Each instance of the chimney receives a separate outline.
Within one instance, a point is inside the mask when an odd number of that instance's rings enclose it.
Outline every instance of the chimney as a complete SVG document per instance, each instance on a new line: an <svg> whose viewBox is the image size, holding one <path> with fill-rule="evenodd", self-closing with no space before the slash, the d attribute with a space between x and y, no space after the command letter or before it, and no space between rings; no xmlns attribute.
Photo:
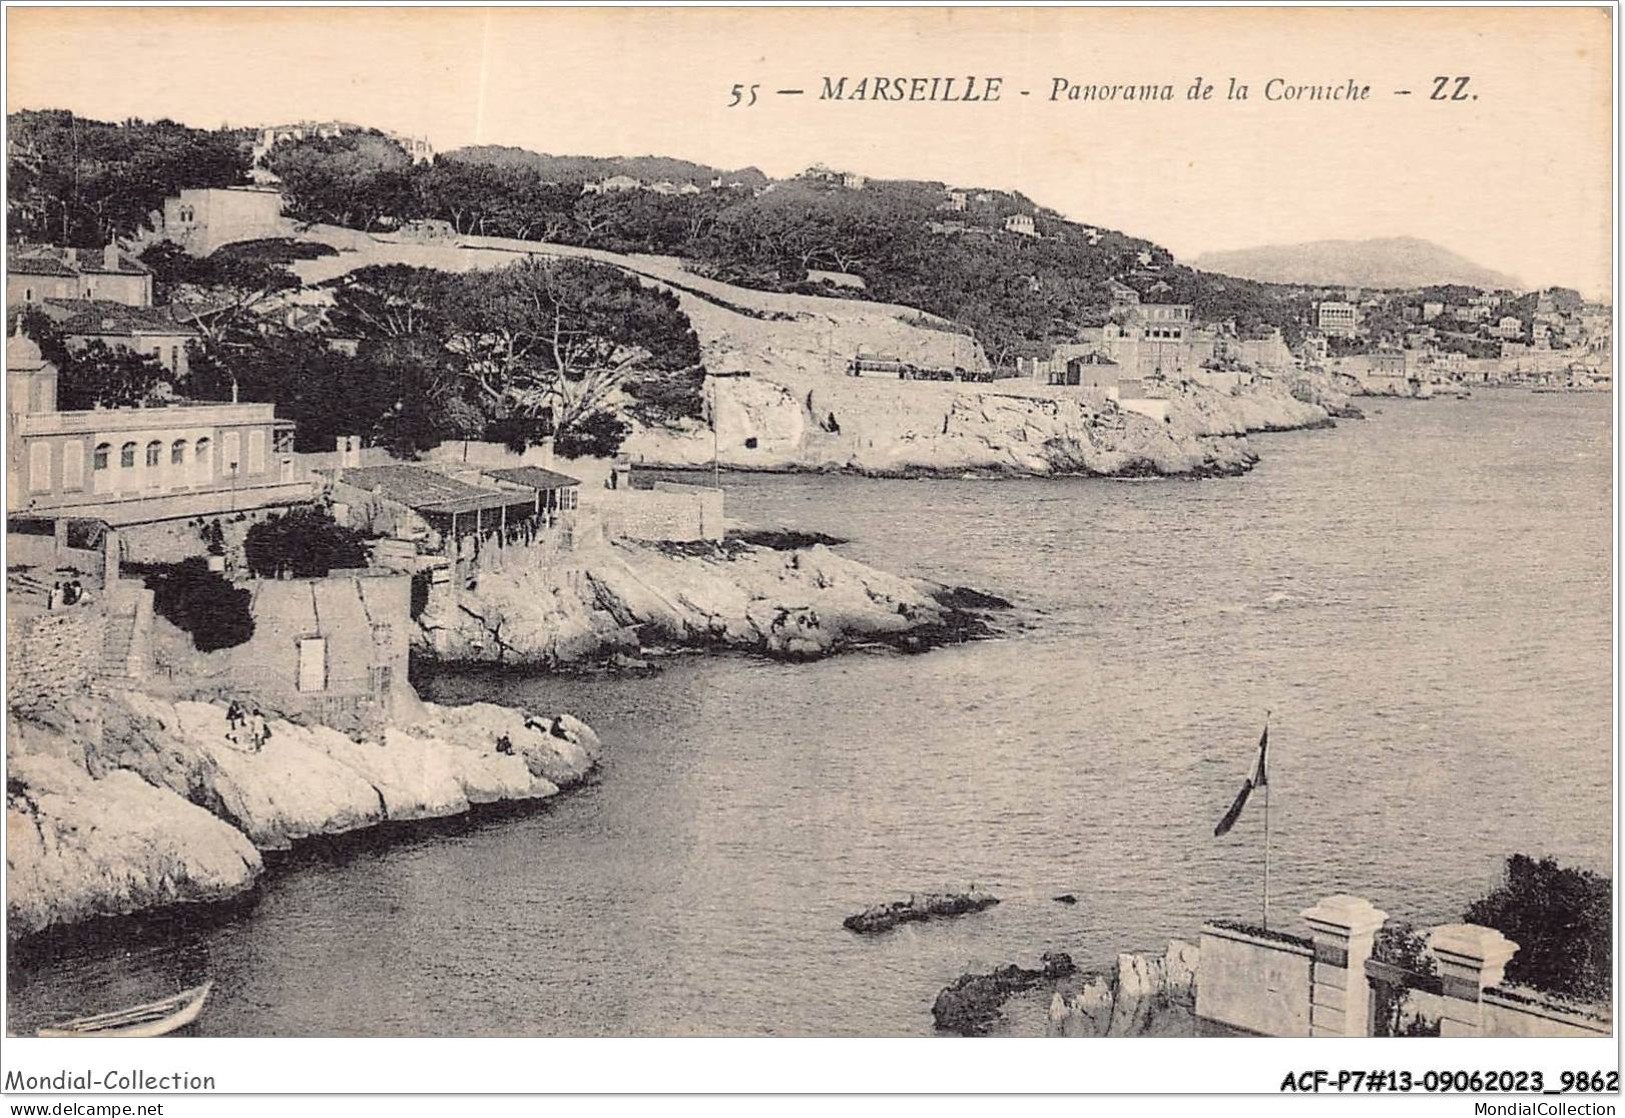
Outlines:
<svg viewBox="0 0 1625 1118"><path fill-rule="evenodd" d="M103 258L104 269L110 272L117 271L119 267L119 252L116 241L110 241L104 249Z"/></svg>

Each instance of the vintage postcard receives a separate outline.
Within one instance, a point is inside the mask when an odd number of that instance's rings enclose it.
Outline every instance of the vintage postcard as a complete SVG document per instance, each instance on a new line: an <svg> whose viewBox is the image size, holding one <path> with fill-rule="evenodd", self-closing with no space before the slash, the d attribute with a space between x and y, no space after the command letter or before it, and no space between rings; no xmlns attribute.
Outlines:
<svg viewBox="0 0 1625 1118"><path fill-rule="evenodd" d="M6 8L6 979L7 1091L80 1094L342 1089L265 1065L222 1073L203 1055L104 1074L37 1038L190 1036L252 1038L1573 1038L1575 1053L1614 1052L1614 8L596 8L10 7ZM1374 1080L1346 1059L1255 1065L1264 1042L1227 1046L1200 1089L1320 1093L1617 1092L1617 1061L1549 1053L1491 1067L1420 1045ZM1112 1090L1169 1090L1152 1075L1101 1070ZM510 1069L453 1089L527 1090Z"/></svg>

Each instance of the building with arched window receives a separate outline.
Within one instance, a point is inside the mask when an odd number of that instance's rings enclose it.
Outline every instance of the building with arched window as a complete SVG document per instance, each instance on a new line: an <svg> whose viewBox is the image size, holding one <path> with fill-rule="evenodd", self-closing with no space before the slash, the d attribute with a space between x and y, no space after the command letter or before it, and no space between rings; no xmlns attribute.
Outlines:
<svg viewBox="0 0 1625 1118"><path fill-rule="evenodd" d="M56 410L56 371L30 339L17 334L7 341L8 409L8 513L91 518L122 526L286 507L315 499L317 482L295 468L292 450L293 423L276 419L274 405L175 402L166 406L65 411Z"/></svg>

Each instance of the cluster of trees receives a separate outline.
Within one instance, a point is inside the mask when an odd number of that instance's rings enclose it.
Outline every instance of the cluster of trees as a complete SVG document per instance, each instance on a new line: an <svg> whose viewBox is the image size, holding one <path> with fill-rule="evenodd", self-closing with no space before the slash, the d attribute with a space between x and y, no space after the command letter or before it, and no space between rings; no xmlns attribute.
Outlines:
<svg viewBox="0 0 1625 1118"><path fill-rule="evenodd" d="M192 557L178 563L162 564L128 564L128 569L144 578L145 585L154 592L153 607L155 612L191 636L195 648L203 653L242 645L253 636L255 625L250 606L252 594L248 589L236 587L221 574L209 570L205 559Z"/></svg>
<svg viewBox="0 0 1625 1118"><path fill-rule="evenodd" d="M722 279L772 290L806 290L809 271L827 270L861 275L870 297L913 305L972 330L1000 364L1104 320L1107 309L1102 280L1131 276L1149 260L1163 286L1148 293L1156 300L1192 302L1202 318L1234 318L1243 330L1280 326L1294 342L1303 308L1290 289L1199 273L1177 265L1155 244L1108 231L1087 229L1037 210L1041 240L1002 232L1004 217L1036 208L1019 194L978 193L965 212L945 212L941 183L874 181L861 191L810 178L784 182L758 194L766 178L753 168L721 175L746 189L710 189L716 170L677 160L620 161L544 156L515 149L473 149L418 165L381 132L358 132L279 145L267 158L267 168L281 178L293 217L373 230L416 219L443 219L459 232L682 256ZM86 246L134 231L165 196L187 186L224 186L245 182L250 137L239 132L196 130L166 121L107 124L53 111L13 114L10 207L12 228L25 237ZM177 266L162 269L159 286L179 285L183 293L223 280L239 312L271 296L253 283L266 274L227 276L223 260L201 279ZM617 173L702 187L697 193L584 192L583 184ZM207 317L223 329L236 312ZM963 231L943 232L942 221L959 222Z"/></svg>
<svg viewBox="0 0 1625 1118"><path fill-rule="evenodd" d="M522 447L551 434L563 455L612 454L629 429L620 413L629 409L651 424L700 413L703 402L699 342L673 294L644 286L613 267L582 260L521 262L505 269L457 274L400 265L366 267L332 282L326 329L315 332L290 326L280 313L298 281L286 264L305 249L268 243L228 246L201 260L160 242L143 255L157 286L201 336L189 353L189 379L174 389L190 399L273 401L297 426L298 449L330 449L335 435L355 434L407 457L449 438L493 439Z"/></svg>
<svg viewBox="0 0 1625 1118"><path fill-rule="evenodd" d="M245 560L251 571L259 577L270 578L281 577L285 572L295 578L322 578L335 569L363 568L368 563L362 534L337 524L328 511L302 508L253 524L247 531L244 544Z"/></svg>
<svg viewBox="0 0 1625 1118"><path fill-rule="evenodd" d="M11 238L82 247L105 245L114 235L129 235L142 226L150 212L160 209L164 198L184 188L231 186L246 181L249 159L246 137L235 132L192 129L168 120L130 120L117 124L83 118L65 110L20 111L9 115L8 183L7 202Z"/></svg>
<svg viewBox="0 0 1625 1118"><path fill-rule="evenodd" d="M414 166L383 137L349 135L282 146L272 157L271 169L284 179L296 215L370 229L422 218L445 220L459 233L541 240L610 250L683 256L719 279L769 290L810 291L809 272L823 270L861 275L869 297L912 305L973 330L998 364L1105 320L1108 302L1102 282L1152 267L1143 284L1153 300L1192 302L1200 318L1234 318L1243 331L1279 327L1296 342L1307 303L1288 288L1201 273L1175 265L1166 251L1146 241L1077 225L1039 210L1040 240L1003 232L1004 218L1036 208L1019 194L980 193L964 212L944 212L941 183L878 180L857 191L814 178L780 182L770 191L727 189L668 195L645 190L587 194L567 161L515 151L481 152ZM943 230L950 219L964 228Z"/></svg>
<svg viewBox="0 0 1625 1118"><path fill-rule="evenodd" d="M1594 872L1559 865L1554 859L1517 854L1507 859L1499 886L1465 910L1463 921L1495 928L1520 946L1505 970L1507 981L1590 1003L1608 1003L1612 990L1612 879Z"/></svg>

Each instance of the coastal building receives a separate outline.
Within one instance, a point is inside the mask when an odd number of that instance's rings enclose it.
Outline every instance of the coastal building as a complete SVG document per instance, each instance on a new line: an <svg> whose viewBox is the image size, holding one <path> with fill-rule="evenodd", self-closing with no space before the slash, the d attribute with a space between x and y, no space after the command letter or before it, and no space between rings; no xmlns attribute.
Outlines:
<svg viewBox="0 0 1625 1118"><path fill-rule="evenodd" d="M153 277L147 268L112 244L99 249L81 249L42 245L20 245L6 254L6 306L39 305L48 300L101 300L133 307L150 307L153 302Z"/></svg>
<svg viewBox="0 0 1625 1118"><path fill-rule="evenodd" d="M212 655L222 663L223 673L260 702L285 714L300 712L322 725L378 732L392 715L410 712L417 702L408 680L412 619L410 574L378 568L336 570L321 578L254 579L241 584L251 595L249 608L254 620L254 630L247 642Z"/></svg>
<svg viewBox="0 0 1625 1118"><path fill-rule="evenodd" d="M946 199L941 208L953 212L965 212L968 206L968 196L963 190L946 190Z"/></svg>
<svg viewBox="0 0 1625 1118"><path fill-rule="evenodd" d="M110 348L153 357L175 378L184 378L189 370L188 346L200 336L193 327L177 319L170 307L131 306L104 300L87 300L76 302L51 301L42 305L40 310L55 322L68 349L78 351L98 342Z"/></svg>
<svg viewBox="0 0 1625 1118"><path fill-rule="evenodd" d="M841 175L841 185L847 190L863 190L867 183L867 177L860 174L847 172Z"/></svg>
<svg viewBox="0 0 1625 1118"><path fill-rule="evenodd" d="M282 216L283 198L278 190L255 187L182 189L178 196L165 199L157 230L158 237L177 243L193 256L206 256L223 245L240 241L286 236L292 225Z"/></svg>
<svg viewBox="0 0 1625 1118"><path fill-rule="evenodd" d="M596 194L615 193L640 189L642 184L635 178L622 174L617 174L600 180L585 183L582 188L584 194Z"/></svg>
<svg viewBox="0 0 1625 1118"><path fill-rule="evenodd" d="M1033 237L1039 237L1032 215L1023 213L1009 215L1004 221L1003 227L1006 231L1024 236Z"/></svg>
<svg viewBox="0 0 1625 1118"><path fill-rule="evenodd" d="M1137 306L1141 300L1139 292L1134 288L1115 279L1107 279L1105 286L1108 294L1110 310L1115 311L1130 307Z"/></svg>
<svg viewBox="0 0 1625 1118"><path fill-rule="evenodd" d="M293 423L276 419L273 404L218 404L177 402L155 407L58 411L56 396L57 372L31 340L17 333L7 341L7 510L33 517L95 518L115 527L163 525L192 518L296 506L316 498L313 480L297 477L291 451ZM142 532L126 532L127 539L141 540Z"/></svg>
<svg viewBox="0 0 1625 1118"><path fill-rule="evenodd" d="M1018 371L1039 383L1050 386L1116 389L1123 374L1121 366L1092 345L1084 344L1057 345L1048 358L1027 357L1017 359Z"/></svg>
<svg viewBox="0 0 1625 1118"><path fill-rule="evenodd" d="M1316 331L1305 333L1302 345L1302 357L1305 364L1311 366L1320 366L1325 364L1329 357L1329 342L1325 334Z"/></svg>
<svg viewBox="0 0 1625 1118"><path fill-rule="evenodd" d="M1408 371L1406 350L1386 344L1369 355L1366 371L1359 377L1363 390L1370 394L1387 395L1408 395L1411 378Z"/></svg>
<svg viewBox="0 0 1625 1118"><path fill-rule="evenodd" d="M1421 317L1424 322L1430 322L1444 313L1445 305L1440 301L1427 301L1421 305Z"/></svg>
<svg viewBox="0 0 1625 1118"><path fill-rule="evenodd" d="M1493 336L1505 340L1515 340L1524 337L1524 326L1522 320L1515 316L1503 316L1490 331Z"/></svg>
<svg viewBox="0 0 1625 1118"><path fill-rule="evenodd" d="M456 565L458 578L472 578L481 562L501 562L505 549L516 546L530 548L551 532L568 544L579 499L579 480L539 466L504 469L457 468L449 464L394 463L385 465L353 467L340 465L331 476L335 518L370 535L411 542L419 555L440 557Z"/></svg>
<svg viewBox="0 0 1625 1118"><path fill-rule="evenodd" d="M1317 305L1317 324L1319 331L1329 337L1354 338L1359 333L1360 311L1355 303L1344 301L1324 301Z"/></svg>
<svg viewBox="0 0 1625 1118"><path fill-rule="evenodd" d="M257 133L251 154L253 163L258 166L278 145L310 139L332 139L348 134L373 132L373 130L360 125L340 121L308 122L263 127ZM435 151L427 138L384 131L384 136L402 150L414 164L432 163Z"/></svg>

